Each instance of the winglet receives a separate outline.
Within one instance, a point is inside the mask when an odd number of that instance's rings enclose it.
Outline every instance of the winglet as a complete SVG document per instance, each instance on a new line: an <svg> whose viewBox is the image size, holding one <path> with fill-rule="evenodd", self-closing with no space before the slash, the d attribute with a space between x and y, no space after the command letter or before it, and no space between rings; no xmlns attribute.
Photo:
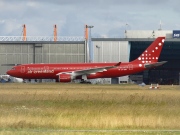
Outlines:
<svg viewBox="0 0 180 135"><path fill-rule="evenodd" d="M118 62L118 63L114 65L115 67L120 65L121 63L122 62Z"/></svg>

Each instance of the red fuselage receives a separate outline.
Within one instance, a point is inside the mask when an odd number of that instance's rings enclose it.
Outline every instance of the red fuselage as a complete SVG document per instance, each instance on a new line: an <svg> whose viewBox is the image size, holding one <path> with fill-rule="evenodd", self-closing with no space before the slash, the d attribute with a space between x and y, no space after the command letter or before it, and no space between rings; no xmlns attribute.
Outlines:
<svg viewBox="0 0 180 135"><path fill-rule="evenodd" d="M57 74L61 72L75 71L80 70L95 68L107 66L112 66L116 64L117 63L82 63L80 64L26 64L13 67L12 69L7 72L7 74L20 78L27 79L58 79L58 78ZM108 71L99 72L92 74L87 75L87 79L104 78L110 78L123 76L139 72L140 72L146 69L143 67L139 67L138 64L128 63L121 63L120 66L107 70ZM81 79L81 76L77 76L76 79Z"/></svg>

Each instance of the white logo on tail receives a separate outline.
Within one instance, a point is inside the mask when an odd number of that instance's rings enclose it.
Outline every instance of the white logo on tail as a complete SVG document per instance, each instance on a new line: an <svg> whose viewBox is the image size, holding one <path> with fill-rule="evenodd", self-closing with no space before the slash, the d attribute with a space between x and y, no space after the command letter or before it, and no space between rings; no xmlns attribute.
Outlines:
<svg viewBox="0 0 180 135"><path fill-rule="evenodd" d="M155 52L159 50L159 49L162 45L163 42L164 44L164 39L162 39L162 43L158 43L157 45L152 51L153 54L151 55L150 52L149 55L147 50L137 59L141 62L140 63L146 64L147 63L151 63L153 59L154 61L155 59L158 60L158 57L157 56L153 56L153 57L151 56L156 53ZM142 67L142 64L139 64L139 67Z"/></svg>

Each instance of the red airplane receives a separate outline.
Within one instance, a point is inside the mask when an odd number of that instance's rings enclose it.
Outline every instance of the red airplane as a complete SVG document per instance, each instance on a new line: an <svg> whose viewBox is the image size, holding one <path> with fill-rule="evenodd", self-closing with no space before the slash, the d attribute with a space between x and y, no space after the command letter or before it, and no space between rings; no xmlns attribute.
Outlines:
<svg viewBox="0 0 180 135"><path fill-rule="evenodd" d="M165 37L158 37L138 58L130 62L107 63L73 63L65 64L67 63L61 64L42 64L44 63L36 64L25 64L14 66L11 70L7 71L7 74L11 76L20 78L25 79L56 79L56 82L70 82L77 79L81 79L83 83L87 81L87 79L106 78L111 78L123 76L132 74L144 71L144 70L156 67L166 63L166 61L158 62L159 57L163 46L164 44Z"/></svg>

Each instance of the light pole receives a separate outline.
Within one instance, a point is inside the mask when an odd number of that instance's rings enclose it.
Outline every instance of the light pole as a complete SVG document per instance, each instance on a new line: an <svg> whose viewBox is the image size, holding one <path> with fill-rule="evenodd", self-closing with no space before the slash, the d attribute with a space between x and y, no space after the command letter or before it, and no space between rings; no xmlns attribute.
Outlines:
<svg viewBox="0 0 180 135"><path fill-rule="evenodd" d="M95 27L91 25L91 26L86 25L88 26L85 27L89 28L89 56L90 54L89 62L92 62L93 58L93 47L91 43L91 28Z"/></svg>
<svg viewBox="0 0 180 135"><path fill-rule="evenodd" d="M98 48L98 53L97 58L98 56L98 62L100 62L100 46L96 45L97 50Z"/></svg>

